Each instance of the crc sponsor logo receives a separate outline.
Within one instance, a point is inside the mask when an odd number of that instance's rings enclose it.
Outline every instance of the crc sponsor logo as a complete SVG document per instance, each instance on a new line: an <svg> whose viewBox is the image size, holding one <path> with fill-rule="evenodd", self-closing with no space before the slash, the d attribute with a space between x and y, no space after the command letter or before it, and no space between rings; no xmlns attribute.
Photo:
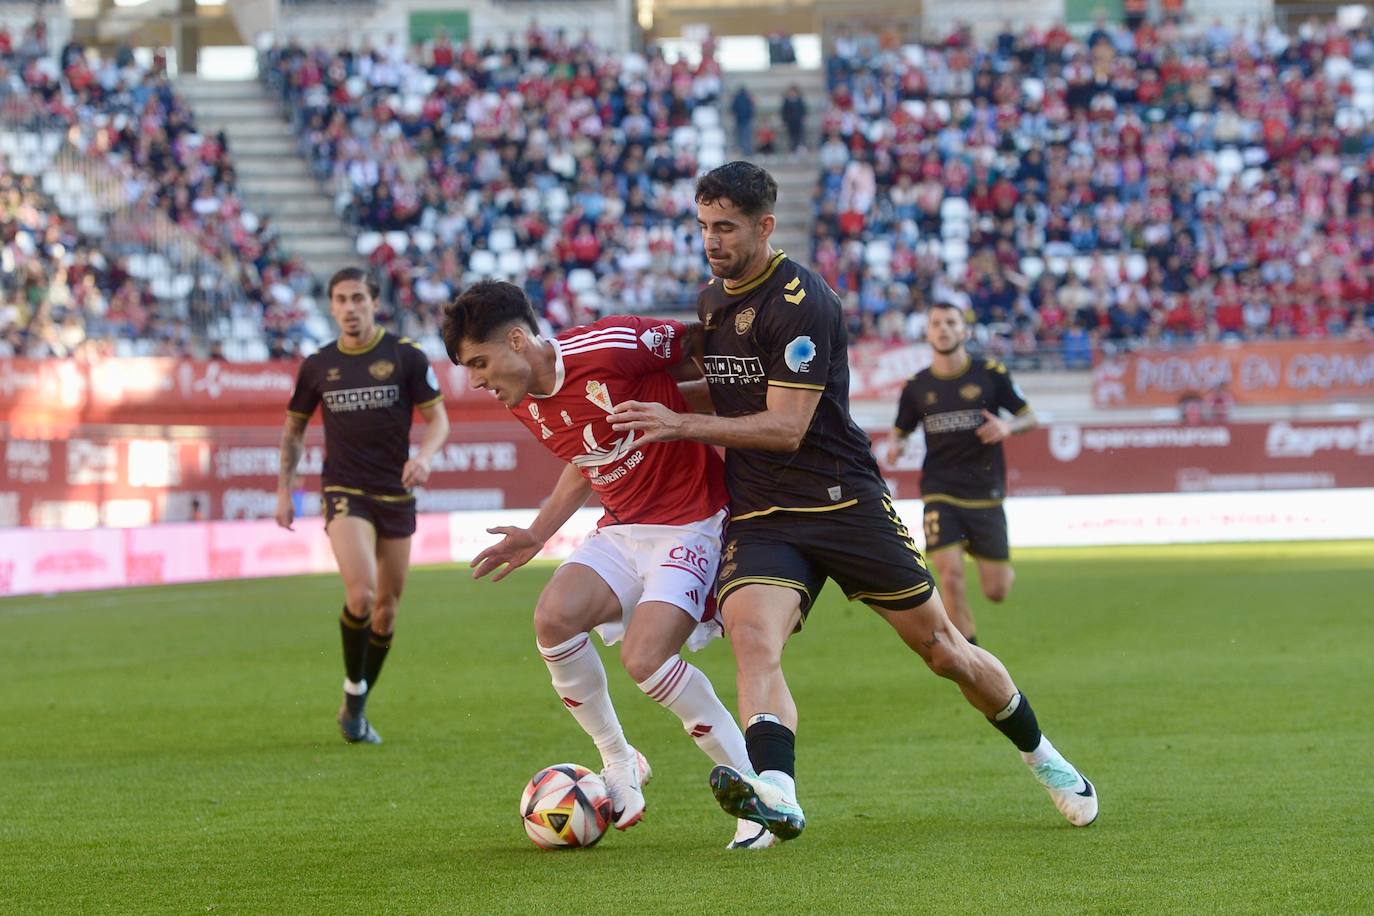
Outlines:
<svg viewBox="0 0 1374 916"><path fill-rule="evenodd" d="M19 492L0 492L0 527L15 527L20 525Z"/></svg>
<svg viewBox="0 0 1374 916"><path fill-rule="evenodd" d="M438 472L464 472L468 471L491 472L512 471L517 468L517 446L512 442L497 442L479 443L448 443L433 457L430 470ZM412 445L411 452L412 457L417 453L418 449Z"/></svg>
<svg viewBox="0 0 1374 916"><path fill-rule="evenodd" d="M67 483L72 485L111 484L118 481L118 450L114 444L97 443L82 439L72 439L67 442Z"/></svg>
<svg viewBox="0 0 1374 916"><path fill-rule="evenodd" d="M37 395L45 405L68 409L80 407L85 401L88 389L87 378L81 367L74 361L21 361L6 359L0 361L0 397L12 401L24 394Z"/></svg>
<svg viewBox="0 0 1374 916"><path fill-rule="evenodd" d="M1310 457L1321 451L1348 451L1360 455L1374 455L1374 420L1365 420L1357 424L1349 424L1295 427L1285 421L1271 424L1266 434L1265 449L1267 456L1279 458Z"/></svg>
<svg viewBox="0 0 1374 916"><path fill-rule="evenodd" d="M669 550L669 562L661 565L666 567L683 569L703 579L709 572L713 557L704 546L699 544L691 546L677 545Z"/></svg>
<svg viewBox="0 0 1374 916"><path fill-rule="evenodd" d="M640 342L654 355L665 360L672 360L673 352L672 343L675 336L674 330L671 326L664 324L649 329L640 335Z"/></svg>
<svg viewBox="0 0 1374 916"><path fill-rule="evenodd" d="M129 553L126 560L126 572L129 584L138 585L160 584L165 581L165 566L167 555L160 553L145 553L141 554Z"/></svg>
<svg viewBox="0 0 1374 916"><path fill-rule="evenodd" d="M322 396L323 403L333 413L355 412L362 410L389 408L399 403L399 385L385 385L369 387L346 389L324 392Z"/></svg>
<svg viewBox="0 0 1374 916"><path fill-rule="evenodd" d="M968 409L970 410L949 411L927 415L923 421L927 435L970 431L975 430L982 426L985 421L981 409Z"/></svg>
<svg viewBox="0 0 1374 916"><path fill-rule="evenodd" d="M217 448L214 454L214 472L217 479L228 479L238 477L276 477L280 469L280 449L275 446L231 446ZM319 475L322 470L324 451L320 445L304 447L298 470L300 474L308 476Z"/></svg>
<svg viewBox="0 0 1374 916"><path fill-rule="evenodd" d="M5 450L6 476L8 480L24 483L45 483L49 478L48 468L51 461L51 448L48 442L28 440L11 440L6 443Z"/></svg>
<svg viewBox="0 0 1374 916"><path fill-rule="evenodd" d="M294 377L291 372L269 367L241 368L218 362L198 364L184 361L177 369L177 383L184 398L200 395L217 400L226 394L234 393L290 395L294 389Z"/></svg>
<svg viewBox="0 0 1374 916"><path fill-rule="evenodd" d="M1230 446L1231 436L1228 427L1130 427L1083 429L1074 425L1064 424L1050 427L1050 452L1057 460L1066 462L1075 460L1084 450L1100 453L1130 449L1185 448L1224 448Z"/></svg>
<svg viewBox="0 0 1374 916"><path fill-rule="evenodd" d="M761 361L756 357L716 356L707 356L703 358L705 374L708 381L713 383L731 385L756 383L764 380L765 376Z"/></svg>

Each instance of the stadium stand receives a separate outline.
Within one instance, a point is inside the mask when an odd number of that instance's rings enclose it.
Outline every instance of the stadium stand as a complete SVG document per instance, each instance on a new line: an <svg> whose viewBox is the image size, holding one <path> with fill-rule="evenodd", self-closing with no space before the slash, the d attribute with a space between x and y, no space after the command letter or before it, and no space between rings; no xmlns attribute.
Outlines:
<svg viewBox="0 0 1374 916"><path fill-rule="evenodd" d="M337 210L358 227L357 250L378 272L404 332L435 347L440 309L459 283L486 276L503 276L523 284L554 329L586 321L608 311L687 310L706 275L692 223L694 176L725 160L725 137L718 110L720 72L709 52L696 67L666 61L660 53L614 55L597 48L586 36L574 43L561 32L530 29L520 44L453 45L443 37L409 54L395 45L334 52L286 45L272 49L263 71L288 109L316 175L335 197Z"/></svg>
<svg viewBox="0 0 1374 916"><path fill-rule="evenodd" d="M104 57L69 42L54 56L28 30L18 43L6 31L0 42L0 183L4 190L5 346L18 354L65 355L77 337L116 355L199 354L251 360L290 355L311 336L306 326L315 281L302 265L279 251L271 226L244 207L236 189L233 159L223 136L198 133L193 115L173 90L160 57L143 67L127 47ZM99 294L88 294L79 284L93 282ZM66 331L54 338L53 325Z"/></svg>
<svg viewBox="0 0 1374 916"><path fill-rule="evenodd" d="M1086 366L1093 346L1124 347L1205 339L1348 335L1367 340L1374 315L1374 130L1374 44L1367 29L1343 31L1333 24L1305 25L1298 35L1171 21L1135 29L1101 23L1082 40L1062 28L1003 33L980 45L963 29L936 43L895 47L874 36L844 35L826 64L832 103L823 123L814 241L815 264L846 300L855 332L896 339L921 336L924 303L938 299L960 302L975 314L984 349L1022 365Z"/></svg>

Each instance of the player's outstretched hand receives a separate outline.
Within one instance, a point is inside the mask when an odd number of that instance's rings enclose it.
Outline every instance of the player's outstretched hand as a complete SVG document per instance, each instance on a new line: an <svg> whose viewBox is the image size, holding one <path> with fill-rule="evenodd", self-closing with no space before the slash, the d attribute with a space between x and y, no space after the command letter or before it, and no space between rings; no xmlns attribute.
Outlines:
<svg viewBox="0 0 1374 916"><path fill-rule="evenodd" d="M293 530L294 512L294 505L290 493L285 491L279 491L275 516L275 520L279 526L288 530Z"/></svg>
<svg viewBox="0 0 1374 916"><path fill-rule="evenodd" d="M537 538L527 529L508 526L499 526L487 529L487 533L504 535L501 541L483 550L470 562L474 579L480 579L493 572L492 581L497 582L528 562L542 549L544 543Z"/></svg>
<svg viewBox="0 0 1374 916"><path fill-rule="evenodd" d="M976 431L979 440L985 444L994 444L1007 438L1010 434L1011 424L990 412L985 407L982 411L985 421Z"/></svg>
<svg viewBox="0 0 1374 916"><path fill-rule="evenodd" d="M626 401L615 405L611 417L611 426L616 432L635 431L640 433L635 440L640 443L681 439L682 416L662 404L651 402Z"/></svg>
<svg viewBox="0 0 1374 916"><path fill-rule="evenodd" d="M403 467L402 478L402 485L408 488L426 483L430 474L430 466L428 461L416 458L408 460Z"/></svg>

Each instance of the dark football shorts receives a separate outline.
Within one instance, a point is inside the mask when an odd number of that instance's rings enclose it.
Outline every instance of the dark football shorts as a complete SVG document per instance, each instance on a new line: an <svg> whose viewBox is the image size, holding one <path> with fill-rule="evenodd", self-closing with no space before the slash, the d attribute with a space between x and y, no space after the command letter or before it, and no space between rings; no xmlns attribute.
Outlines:
<svg viewBox="0 0 1374 916"><path fill-rule="evenodd" d="M416 504L413 496L372 496L351 490L329 489L322 493L322 502L326 528L336 518L350 516L364 519L373 526L379 538L388 539L398 539L411 537L416 529Z"/></svg>
<svg viewBox="0 0 1374 916"><path fill-rule="evenodd" d="M1001 505L976 508L963 507L944 502L938 501L924 504L923 527L927 553L962 544L970 555L987 560L1005 561L1010 558L1008 532L1005 512Z"/></svg>
<svg viewBox="0 0 1374 916"><path fill-rule="evenodd" d="M827 578L833 579L848 599L891 610L904 610L923 604L934 591L933 579L916 545L887 497L866 499L849 508L818 512L780 512L727 524L717 580L717 604L724 609L731 592L747 584L778 585L795 589L801 596L801 611L804 620Z"/></svg>

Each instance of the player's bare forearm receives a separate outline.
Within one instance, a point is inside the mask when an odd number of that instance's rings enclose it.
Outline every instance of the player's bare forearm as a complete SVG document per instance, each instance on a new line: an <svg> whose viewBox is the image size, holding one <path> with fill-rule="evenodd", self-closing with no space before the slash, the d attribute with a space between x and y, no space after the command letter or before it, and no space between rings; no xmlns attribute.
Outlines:
<svg viewBox="0 0 1374 916"><path fill-rule="evenodd" d="M1023 433L1035 428L1039 425L1038 417L1035 415L1034 411L1029 408L1009 421L1011 435Z"/></svg>
<svg viewBox="0 0 1374 916"><path fill-rule="evenodd" d="M544 503L530 527L530 531L541 543L546 542L586 503L592 491L591 485L574 465L568 464L563 469L552 493Z"/></svg>
<svg viewBox="0 0 1374 916"><path fill-rule="evenodd" d="M294 489L297 469L303 450L303 438L308 419L290 413L285 423L280 443L280 461L278 487L279 491L289 491Z"/></svg>
<svg viewBox="0 0 1374 916"><path fill-rule="evenodd" d="M612 427L618 432L635 430L644 443L688 439L722 447L784 452L796 452L804 438L822 394L822 390L787 386L769 386L765 411L738 417L726 417L698 414L679 414L658 403L629 401L616 405L612 418Z"/></svg>
<svg viewBox="0 0 1374 916"><path fill-rule="evenodd" d="M450 431L450 423L442 401L421 409L420 413L426 425L416 457L428 463L448 439Z"/></svg>

